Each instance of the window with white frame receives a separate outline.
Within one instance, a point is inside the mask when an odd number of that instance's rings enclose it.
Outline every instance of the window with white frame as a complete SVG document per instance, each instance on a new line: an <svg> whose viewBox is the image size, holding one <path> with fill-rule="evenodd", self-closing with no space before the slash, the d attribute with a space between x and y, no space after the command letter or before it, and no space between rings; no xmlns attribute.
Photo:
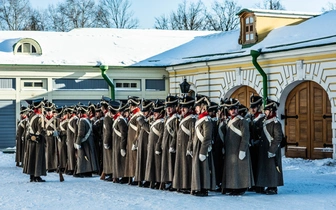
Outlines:
<svg viewBox="0 0 336 210"><path fill-rule="evenodd" d="M32 39L28 38L26 38L19 40L14 46L14 54L25 54L40 55L42 54L42 50L38 42Z"/></svg>
<svg viewBox="0 0 336 210"><path fill-rule="evenodd" d="M22 89L47 89L47 80L45 79L21 79L21 85Z"/></svg>
<svg viewBox="0 0 336 210"><path fill-rule="evenodd" d="M137 79L132 80L120 79L114 79L113 81L116 89L118 90L135 91L140 91L141 89L141 80L135 80Z"/></svg>

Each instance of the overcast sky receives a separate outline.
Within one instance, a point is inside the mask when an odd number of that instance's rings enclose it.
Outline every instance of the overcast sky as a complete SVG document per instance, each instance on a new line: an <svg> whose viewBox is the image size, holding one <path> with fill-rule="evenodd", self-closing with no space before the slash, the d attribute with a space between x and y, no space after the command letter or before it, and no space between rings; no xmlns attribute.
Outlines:
<svg viewBox="0 0 336 210"><path fill-rule="evenodd" d="M134 12L134 17L139 18L139 28L153 28L155 20L155 17L158 17L163 14L170 14L171 11L176 11L178 4L182 3L184 0L130 0L132 4L132 9ZM322 7L327 7L328 3L331 2L336 4L336 0L281 0L281 2L287 10L293 11L314 12L321 12ZM66 0L29 0L34 8L47 8L48 5L52 3L54 4L58 2L63 2ZM244 8L253 8L255 4L264 2L262 0L236 0L236 2ZM213 0L202 0L209 8ZM186 0L188 2L196 2L199 0ZM225 0L218 0L219 2Z"/></svg>

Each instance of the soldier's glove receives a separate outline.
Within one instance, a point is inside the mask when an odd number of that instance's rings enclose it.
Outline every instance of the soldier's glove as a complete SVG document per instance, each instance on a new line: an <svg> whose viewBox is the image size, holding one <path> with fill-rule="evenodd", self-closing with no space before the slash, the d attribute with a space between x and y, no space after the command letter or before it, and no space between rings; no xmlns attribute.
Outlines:
<svg viewBox="0 0 336 210"><path fill-rule="evenodd" d="M162 153L159 151L155 151L156 156L157 155L160 155Z"/></svg>
<svg viewBox="0 0 336 210"><path fill-rule="evenodd" d="M246 156L246 152L244 151L239 151L239 156L238 156L240 160L243 160Z"/></svg>
<svg viewBox="0 0 336 210"><path fill-rule="evenodd" d="M126 153L127 152L123 149L121 149L120 152L122 157L125 157Z"/></svg>
<svg viewBox="0 0 336 210"><path fill-rule="evenodd" d="M222 151L223 156L225 154L225 150L223 146Z"/></svg>
<svg viewBox="0 0 336 210"><path fill-rule="evenodd" d="M205 161L206 157L206 155L200 154L199 155L199 159L201 162Z"/></svg>
<svg viewBox="0 0 336 210"><path fill-rule="evenodd" d="M189 150L187 150L186 155L186 156L191 155L189 156L193 157L193 152Z"/></svg>
<svg viewBox="0 0 336 210"><path fill-rule="evenodd" d="M104 148L107 149L111 148L110 147L108 144L104 144Z"/></svg>
<svg viewBox="0 0 336 210"><path fill-rule="evenodd" d="M169 153L176 153L175 149L171 147L169 149Z"/></svg>
<svg viewBox="0 0 336 210"><path fill-rule="evenodd" d="M78 149L82 148L80 147L82 146L76 143L74 143L74 148L78 150Z"/></svg>
<svg viewBox="0 0 336 210"><path fill-rule="evenodd" d="M268 153L268 158L273 158L277 155L276 154L269 152Z"/></svg>
<svg viewBox="0 0 336 210"><path fill-rule="evenodd" d="M138 149L135 144L132 144L132 151L136 151Z"/></svg>

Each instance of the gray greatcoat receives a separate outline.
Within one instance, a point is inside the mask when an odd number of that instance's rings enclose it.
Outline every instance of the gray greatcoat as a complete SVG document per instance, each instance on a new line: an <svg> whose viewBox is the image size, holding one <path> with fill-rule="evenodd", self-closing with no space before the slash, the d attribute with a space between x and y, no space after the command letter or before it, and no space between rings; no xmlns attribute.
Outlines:
<svg viewBox="0 0 336 210"><path fill-rule="evenodd" d="M23 163L25 149L26 141L26 127L28 120L28 118L25 118L20 120L17 126L16 139L16 149L15 162L19 164L19 163Z"/></svg>
<svg viewBox="0 0 336 210"><path fill-rule="evenodd" d="M57 121L56 117L51 117L49 120L46 116L45 119L44 118L46 133L45 132L46 148L46 166L47 170L56 170L57 168L58 163L57 152L57 142L58 142L55 136L54 137L54 132L57 131Z"/></svg>
<svg viewBox="0 0 336 210"><path fill-rule="evenodd" d="M161 148L162 146L162 153L161 174L161 182L165 182L164 183L173 181L174 174L175 156L175 152L169 152L170 148L171 148L176 151L176 139L178 127L179 119L177 114L176 113L166 118L165 123L164 131L162 141Z"/></svg>
<svg viewBox="0 0 336 210"><path fill-rule="evenodd" d="M27 145L26 150L23 166L23 173L29 174L35 176L33 177L46 176L46 170L45 147L45 142L44 135L41 135L45 132L42 125L43 120L42 119L43 115L33 113L29 118L28 122L29 122L27 135L26 137L27 141ZM37 137L37 141L32 141L32 136Z"/></svg>
<svg viewBox="0 0 336 210"><path fill-rule="evenodd" d="M156 150L158 152L162 152L161 146L160 143L162 140L164 128L164 119L161 118L154 121L153 123L150 127L150 131L148 141L148 145L146 165L145 179L146 181L155 182L161 182L161 154L156 154Z"/></svg>
<svg viewBox="0 0 336 210"><path fill-rule="evenodd" d="M126 147L127 137L127 129L128 129L126 120L119 114L114 117L113 124L112 128L113 128L112 132L113 132L112 136L113 142L112 141L113 154L112 152L113 158L112 156L113 164L113 171L112 169L113 178L120 178L124 177L125 167L126 155L124 158L121 154L121 149L125 150L127 155Z"/></svg>
<svg viewBox="0 0 336 210"><path fill-rule="evenodd" d="M225 134L224 143L224 148L225 152L224 157L224 165L223 174L222 189L238 189L249 188L254 184L251 163L249 151L249 138L250 134L249 131L248 122L244 118L238 115L231 119L221 128L223 133ZM239 160L239 155L240 151L244 151L246 155L243 160Z"/></svg>
<svg viewBox="0 0 336 210"><path fill-rule="evenodd" d="M104 118L102 117L100 118L95 120L95 121L92 126L93 126L93 131L95 146L98 160L99 164L99 173L100 175L103 169L103 152L104 148L103 143L103 122Z"/></svg>
<svg viewBox="0 0 336 210"><path fill-rule="evenodd" d="M259 112L255 115L250 114L252 113L248 113L245 117L249 124L250 138L250 148L249 146L251 160L253 173L254 180L255 184L258 178L258 168L259 162L258 158L259 154L259 150L262 126L265 115L260 112Z"/></svg>
<svg viewBox="0 0 336 210"><path fill-rule="evenodd" d="M78 124L77 126L78 118L78 117L74 115L69 119L67 130L66 140L67 148L68 161L67 168L69 171L73 171L75 170L76 162L75 150L73 145L74 145L76 139Z"/></svg>
<svg viewBox="0 0 336 210"><path fill-rule="evenodd" d="M57 142L58 142L59 161L59 166L62 170L63 169L66 167L67 159L67 147L66 143L67 135L67 129L69 120L67 118L64 118L60 119L58 127L59 137Z"/></svg>
<svg viewBox="0 0 336 210"><path fill-rule="evenodd" d="M187 150L192 151L192 144L195 126L196 117L193 115L189 115L181 119L177 133L176 150L176 154L174 174L173 183L173 188L178 189L190 189L191 187L192 164L192 157L189 155L187 155Z"/></svg>
<svg viewBox="0 0 336 210"><path fill-rule="evenodd" d="M139 108L136 108L133 112L130 119L128 123L127 143L126 156L125 176L126 177L134 177L135 175L136 162L137 152L136 150L132 150L133 145L137 146L136 145L136 143L138 132L138 123L136 119L140 116L141 113Z"/></svg>
<svg viewBox="0 0 336 210"><path fill-rule="evenodd" d="M283 180L281 150L280 143L283 137L282 129L280 123L276 117L274 117L263 122L261 137L261 141L259 145L259 156L258 160L259 164L258 171L258 178L255 186L264 187L272 187L283 186L284 184ZM275 157L271 158L268 158L268 152L275 154ZM276 163L278 166L279 170L276 169Z"/></svg>
<svg viewBox="0 0 336 210"><path fill-rule="evenodd" d="M148 142L149 132L150 130L148 118L146 120L145 116L141 115L138 119L138 125L139 125L138 129L140 129L139 134L137 141L137 147L138 145L137 154L136 164L135 177L135 181L145 181L146 163L147 156Z"/></svg>
<svg viewBox="0 0 336 210"><path fill-rule="evenodd" d="M108 111L105 115L103 122L103 142L104 146L103 155L103 172L106 174L112 174L113 170L113 165L112 167L113 162L112 157L113 150L112 145L112 131L113 119L109 116Z"/></svg>
<svg viewBox="0 0 336 210"><path fill-rule="evenodd" d="M193 149L192 168L191 191L199 191L203 189L214 190L216 186L216 182L214 165L213 160L211 149L211 144L213 135L212 134L213 131L211 119L209 116L205 116L195 121L195 132L193 138ZM200 161L199 156L201 154L206 156L206 159L204 161ZM198 133L197 129L199 131L199 135Z"/></svg>
<svg viewBox="0 0 336 210"><path fill-rule="evenodd" d="M75 173L76 174L92 172L94 172L98 171L98 162L96 158L95 147L93 140L92 126L91 123L88 118L83 117L79 119L78 126L78 132L76 140L76 144L81 145L81 148L77 150L77 169Z"/></svg>

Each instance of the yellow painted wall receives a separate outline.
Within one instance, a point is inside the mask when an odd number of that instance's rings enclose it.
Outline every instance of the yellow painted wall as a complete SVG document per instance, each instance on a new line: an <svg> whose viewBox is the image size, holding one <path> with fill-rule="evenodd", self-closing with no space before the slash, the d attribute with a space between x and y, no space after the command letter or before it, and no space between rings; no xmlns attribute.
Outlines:
<svg viewBox="0 0 336 210"><path fill-rule="evenodd" d="M274 17L270 17L260 16L256 16L256 29L258 36L258 42L259 42L265 38L270 31L276 28L293 24L298 24L302 22L307 19L299 18L294 18Z"/></svg>

